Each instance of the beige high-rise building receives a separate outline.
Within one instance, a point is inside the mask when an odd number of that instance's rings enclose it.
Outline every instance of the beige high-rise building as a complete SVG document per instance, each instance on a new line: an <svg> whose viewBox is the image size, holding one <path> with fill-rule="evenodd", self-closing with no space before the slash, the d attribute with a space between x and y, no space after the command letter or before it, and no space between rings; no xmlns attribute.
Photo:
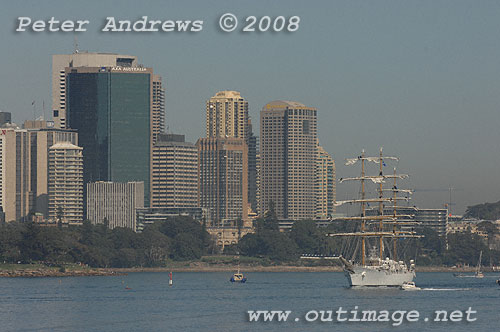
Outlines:
<svg viewBox="0 0 500 332"><path fill-rule="evenodd" d="M237 138L244 138L246 143L249 136L249 129L248 125L249 121L248 110L248 102L236 91L220 91L206 102L206 137Z"/></svg>
<svg viewBox="0 0 500 332"><path fill-rule="evenodd" d="M265 105L261 112L260 163L260 213L266 213L272 201L275 207L275 211L279 219L290 219L294 220L307 219L314 219L316 215L315 181L317 126L317 108L308 107L301 103L288 101L274 101Z"/></svg>
<svg viewBox="0 0 500 332"><path fill-rule="evenodd" d="M160 134L153 148L152 185L151 208L173 208L198 207L198 148L193 144L185 141L184 135Z"/></svg>
<svg viewBox="0 0 500 332"><path fill-rule="evenodd" d="M34 212L42 213L44 218L48 218L48 199L49 151L50 147L57 143L68 142L74 145L78 145L78 135L75 130L49 129L41 129L37 130L29 130L30 141L32 154L30 163L33 171L31 172L32 180L31 179L33 193L35 201L34 206Z"/></svg>
<svg viewBox="0 0 500 332"><path fill-rule="evenodd" d="M48 218L48 166L49 148L57 142L69 142L76 145L78 141L76 131L45 128L41 129L23 129L5 128L0 131L0 205L6 213L6 221L24 220L32 213L42 213L44 218Z"/></svg>
<svg viewBox="0 0 500 332"><path fill-rule="evenodd" d="M87 217L93 224L102 224L107 220L109 228L122 227L129 228L136 231L136 211L140 208L144 208L144 182L129 182L125 183L109 182L101 182L88 183L86 187L87 189L87 205L86 209Z"/></svg>
<svg viewBox="0 0 500 332"><path fill-rule="evenodd" d="M66 128L67 124L66 109L67 105L66 86L66 68L91 67L138 67L138 62L136 56L123 55L111 53L101 53L75 52L71 54L57 54L52 56L52 109L55 128Z"/></svg>
<svg viewBox="0 0 500 332"><path fill-rule="evenodd" d="M151 97L151 118L152 122L151 126L152 130L152 143L155 143L159 134L165 133L165 90L162 81L161 76L156 74L152 74L151 77L152 82L151 91L152 96Z"/></svg>
<svg viewBox="0 0 500 332"><path fill-rule="evenodd" d="M258 138L252 134L252 125L248 109L249 109L248 102L241 96L240 92L234 91L221 91L206 101L206 137L234 138L243 138L248 147L248 189L247 198L252 210L258 211L257 200L257 173L256 156L258 152Z"/></svg>
<svg viewBox="0 0 500 332"><path fill-rule="evenodd" d="M331 217L335 211L334 203L336 198L336 188L335 167L335 163L332 157L318 143L317 147L316 166L315 174L316 176L315 182L316 202L316 219L326 219Z"/></svg>
<svg viewBox="0 0 500 332"><path fill-rule="evenodd" d="M248 227L248 148L243 138L200 138L197 143L198 148L199 182L199 206L207 210L210 220L214 221L217 225L228 222L234 222L241 219L244 223L244 227Z"/></svg>
<svg viewBox="0 0 500 332"><path fill-rule="evenodd" d="M49 148L49 157L48 196L49 200L48 213L48 219L59 222L59 218L63 223L74 224L83 223L83 148L79 147L68 142L61 142L55 144Z"/></svg>
<svg viewBox="0 0 500 332"><path fill-rule="evenodd" d="M28 131L23 129L5 128L0 129L0 206L5 214L5 222L18 221L24 221L28 216L33 206L33 194L31 190L31 184L30 141Z"/></svg>

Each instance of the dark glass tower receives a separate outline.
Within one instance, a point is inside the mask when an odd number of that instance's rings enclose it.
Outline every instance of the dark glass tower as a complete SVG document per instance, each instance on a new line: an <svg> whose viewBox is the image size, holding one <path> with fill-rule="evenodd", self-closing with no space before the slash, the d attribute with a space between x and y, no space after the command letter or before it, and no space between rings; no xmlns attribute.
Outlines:
<svg viewBox="0 0 500 332"><path fill-rule="evenodd" d="M100 68L80 67L78 68L67 68L66 86L67 90L67 116L68 126L73 129L77 129L79 134L79 144L83 147L84 171L84 183L99 181L125 182L132 181L144 181L145 204L149 206L150 178L150 154L152 142L152 109L151 105L152 87L152 70L148 68L136 68L126 71L121 67L104 67Z"/></svg>

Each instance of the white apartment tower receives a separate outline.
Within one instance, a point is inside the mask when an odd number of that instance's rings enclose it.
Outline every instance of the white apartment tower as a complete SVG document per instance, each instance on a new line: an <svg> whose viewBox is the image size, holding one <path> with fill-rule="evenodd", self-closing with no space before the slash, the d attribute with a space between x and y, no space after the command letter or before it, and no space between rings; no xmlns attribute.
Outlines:
<svg viewBox="0 0 500 332"><path fill-rule="evenodd" d="M48 196L49 200L48 213L49 220L55 221L59 222L59 218L63 223L74 224L79 224L83 222L83 148L72 144L68 142L61 142L55 144L49 148L48 187Z"/></svg>
<svg viewBox="0 0 500 332"><path fill-rule="evenodd" d="M235 91L220 91L206 102L206 137L233 138L243 138L246 143L249 136L249 129L248 125L249 121L248 110L248 102L243 98L239 92Z"/></svg>
<svg viewBox="0 0 500 332"><path fill-rule="evenodd" d="M318 144L317 149L316 163L315 176L316 214L316 219L326 219L332 217L335 211L336 187L335 163L333 158Z"/></svg>

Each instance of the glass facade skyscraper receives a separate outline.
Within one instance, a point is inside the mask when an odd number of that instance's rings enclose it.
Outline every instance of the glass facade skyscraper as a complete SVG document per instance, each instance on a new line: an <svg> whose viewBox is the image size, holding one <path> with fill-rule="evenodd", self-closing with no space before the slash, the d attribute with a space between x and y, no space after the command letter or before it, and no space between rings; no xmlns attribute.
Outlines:
<svg viewBox="0 0 500 332"><path fill-rule="evenodd" d="M151 103L153 74L152 69L140 67L133 68L113 67L81 67L66 69L67 107L67 121L70 128L79 130L79 145L83 147L84 169L84 183L100 181L112 181L117 182L144 181L145 203L149 205L150 179L150 164L152 140L152 110Z"/></svg>

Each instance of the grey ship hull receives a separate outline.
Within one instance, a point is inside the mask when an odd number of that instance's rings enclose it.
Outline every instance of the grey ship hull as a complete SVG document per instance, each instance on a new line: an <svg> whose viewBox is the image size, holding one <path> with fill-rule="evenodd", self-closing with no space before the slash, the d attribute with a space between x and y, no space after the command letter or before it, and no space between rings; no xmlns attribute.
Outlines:
<svg viewBox="0 0 500 332"><path fill-rule="evenodd" d="M346 270L345 274L351 287L399 287L403 285L403 283L413 281L415 275L414 271L407 270L393 271L374 267L352 266L351 270Z"/></svg>

